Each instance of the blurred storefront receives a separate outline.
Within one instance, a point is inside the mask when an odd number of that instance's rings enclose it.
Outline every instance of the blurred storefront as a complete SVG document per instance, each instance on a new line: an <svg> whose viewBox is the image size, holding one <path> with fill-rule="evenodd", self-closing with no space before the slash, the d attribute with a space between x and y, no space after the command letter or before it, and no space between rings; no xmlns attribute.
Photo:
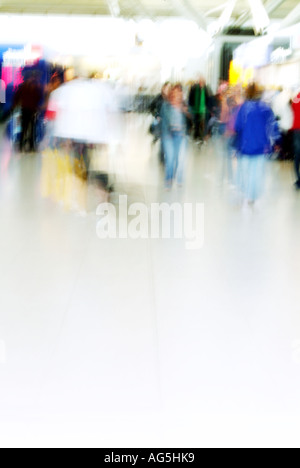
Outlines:
<svg viewBox="0 0 300 468"><path fill-rule="evenodd" d="M242 45L235 51L233 60L231 64L230 79L231 83L241 82L245 85L254 80L262 86L268 89L274 89L280 87L294 89L298 87L300 82L300 41L299 24L294 27L271 34Z"/></svg>
<svg viewBox="0 0 300 468"><path fill-rule="evenodd" d="M207 82L211 85L213 92L217 92L220 82L233 80L233 76L235 76L235 81L241 81L241 64L236 64L236 66L233 74L232 61L234 55L239 48L253 40L253 36L241 35L222 35L216 38L207 50L205 56L206 74ZM238 73L238 77L236 77L237 71Z"/></svg>
<svg viewBox="0 0 300 468"><path fill-rule="evenodd" d="M138 89L142 86L148 88L155 86L159 88L164 81L188 81L197 78L205 69L206 58L205 53L211 42L211 37L193 21L178 19L139 20L103 17L57 16L40 16L0 15L0 44L6 42L25 45L39 43L43 49L43 58L53 65L62 67L66 69L74 69L74 73L70 70L67 75L72 78L80 61L80 66L91 72L99 71L106 79L132 86Z"/></svg>
<svg viewBox="0 0 300 468"><path fill-rule="evenodd" d="M22 68L26 65L27 59L27 55L25 51L24 45L0 45L0 79L4 82L6 86L12 83L16 86L18 86L22 80Z"/></svg>

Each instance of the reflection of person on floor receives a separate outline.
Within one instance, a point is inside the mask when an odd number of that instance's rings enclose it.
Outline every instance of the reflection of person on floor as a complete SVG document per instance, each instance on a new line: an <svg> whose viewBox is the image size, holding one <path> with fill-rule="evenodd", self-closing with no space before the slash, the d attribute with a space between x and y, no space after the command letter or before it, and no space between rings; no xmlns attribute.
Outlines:
<svg viewBox="0 0 300 468"><path fill-rule="evenodd" d="M43 100L43 91L42 87L39 83L35 74L33 74L21 84L15 94L14 98L13 109L17 107L21 107L21 128L20 151L24 151L27 138L29 142L29 151L35 151L35 137L36 117Z"/></svg>
<svg viewBox="0 0 300 468"><path fill-rule="evenodd" d="M170 189L175 178L177 177L178 186L183 184L183 154L182 152L184 141L186 134L186 117L189 116L187 107L183 99L183 92L181 84L177 84L170 89L169 102L165 101L162 107L162 131L163 145L165 153L165 159L166 187Z"/></svg>
<svg viewBox="0 0 300 468"><path fill-rule="evenodd" d="M264 179L264 171L266 154L270 154L272 146L272 140L275 118L274 113L268 105L260 100L259 92L256 85L253 84L248 87L246 94L246 102L242 105L237 117L235 125L235 130L239 138L240 152L240 177L239 186L245 199L250 204L254 203L260 196L262 192Z"/></svg>

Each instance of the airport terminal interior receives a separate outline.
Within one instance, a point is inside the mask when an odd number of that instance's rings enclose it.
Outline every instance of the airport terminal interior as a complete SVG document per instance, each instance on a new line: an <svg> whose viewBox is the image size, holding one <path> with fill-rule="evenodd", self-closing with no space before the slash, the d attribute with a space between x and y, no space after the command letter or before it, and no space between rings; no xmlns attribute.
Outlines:
<svg viewBox="0 0 300 468"><path fill-rule="evenodd" d="M165 0L12 1L0 2L0 422L0 447L134 447L139 448L300 447L300 309L299 304L300 260L300 48L300 6L297 0Z"/></svg>

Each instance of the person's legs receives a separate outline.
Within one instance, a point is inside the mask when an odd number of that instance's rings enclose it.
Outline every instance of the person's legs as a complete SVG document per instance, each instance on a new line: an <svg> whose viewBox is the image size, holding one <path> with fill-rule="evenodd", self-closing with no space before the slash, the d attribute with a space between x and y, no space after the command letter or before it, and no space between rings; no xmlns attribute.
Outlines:
<svg viewBox="0 0 300 468"><path fill-rule="evenodd" d="M243 154L240 158L239 163L239 172L238 170L239 176L239 184L241 192L242 195L244 199L247 199L249 190L248 188L249 186L249 164L250 158L247 156Z"/></svg>
<svg viewBox="0 0 300 468"><path fill-rule="evenodd" d="M279 158L281 160L286 160L287 158L287 151L288 153L287 146L287 132L283 131L281 131L281 136L280 141L276 144L280 147L278 159Z"/></svg>
<svg viewBox="0 0 300 468"><path fill-rule="evenodd" d="M232 137L225 137L226 139L225 149L226 153L227 161L227 173L228 181L231 185L234 181L233 172L233 159L234 149L232 143Z"/></svg>
<svg viewBox="0 0 300 468"><path fill-rule="evenodd" d="M204 119L204 139L207 140L209 136L209 123L211 116L209 112L206 112Z"/></svg>
<svg viewBox="0 0 300 468"><path fill-rule="evenodd" d="M235 182L239 195L241 195L244 193L243 186L243 169L242 165L243 165L242 159L242 155L239 153L237 156L237 166L236 173Z"/></svg>
<svg viewBox="0 0 300 468"><path fill-rule="evenodd" d="M249 202L255 202L261 196L263 189L264 178L265 160L265 155L259 155L261 156L249 157L249 168L248 183L247 198Z"/></svg>
<svg viewBox="0 0 300 468"><path fill-rule="evenodd" d="M173 135L174 149L174 179L177 175L177 181L179 185L181 185L183 181L183 168L182 161L180 160L182 144L183 142L183 137L180 133L178 134Z"/></svg>
<svg viewBox="0 0 300 468"><path fill-rule="evenodd" d="M163 144L165 152L165 181L167 188L171 187L174 175L174 149L172 136L168 134L164 136L164 140Z"/></svg>
<svg viewBox="0 0 300 468"><path fill-rule="evenodd" d="M300 189L300 130L296 130L295 132L294 130L294 164L296 176L297 177L296 184L299 189Z"/></svg>
<svg viewBox="0 0 300 468"><path fill-rule="evenodd" d="M200 138L200 114L194 114L194 139L197 140Z"/></svg>
<svg viewBox="0 0 300 468"><path fill-rule="evenodd" d="M221 185L225 180L232 183L232 162L231 160L232 156L232 152L230 152L229 141L225 134L226 127L225 124L221 124L219 123L212 137L213 146L214 146L215 153L218 159L218 163L219 167L218 172L218 178Z"/></svg>
<svg viewBox="0 0 300 468"><path fill-rule="evenodd" d="M30 111L29 113L27 109L22 109L21 112L21 126L20 145L20 151L23 151L24 149L25 142L29 127L30 121Z"/></svg>
<svg viewBox="0 0 300 468"><path fill-rule="evenodd" d="M289 161L293 161L294 159L293 138L294 132L295 131L291 130L287 132L287 158Z"/></svg>
<svg viewBox="0 0 300 468"><path fill-rule="evenodd" d="M224 138L222 134L222 130L219 122L215 127L214 133L212 137L212 141L215 154L217 156L218 162L218 183L222 184L225 176L225 169Z"/></svg>
<svg viewBox="0 0 300 468"><path fill-rule="evenodd" d="M34 112L29 112L28 115L28 121L29 119L28 128L28 134L30 151L35 151L36 135L36 127L37 123L36 120L36 116Z"/></svg>
<svg viewBox="0 0 300 468"><path fill-rule="evenodd" d="M165 157L164 142L162 137L161 136L160 145L160 150L159 155L160 163L163 164L165 163Z"/></svg>
<svg viewBox="0 0 300 468"><path fill-rule="evenodd" d="M200 137L201 141L204 141L206 134L205 136L206 119L206 114L202 114L199 116L200 120L200 126L199 124L200 132Z"/></svg>

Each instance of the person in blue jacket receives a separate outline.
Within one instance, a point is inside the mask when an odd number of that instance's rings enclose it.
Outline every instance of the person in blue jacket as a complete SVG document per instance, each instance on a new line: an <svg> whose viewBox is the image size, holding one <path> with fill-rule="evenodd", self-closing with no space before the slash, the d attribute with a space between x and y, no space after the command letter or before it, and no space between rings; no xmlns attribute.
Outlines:
<svg viewBox="0 0 300 468"><path fill-rule="evenodd" d="M276 121L275 116L272 110L267 104L260 100L259 92L256 84L251 84L246 91L246 101L241 107L236 119L235 128L237 135L239 144L240 166L240 188L243 195L250 205L256 202L262 193L264 178L264 172L266 156L272 153L274 142L274 126Z"/></svg>

